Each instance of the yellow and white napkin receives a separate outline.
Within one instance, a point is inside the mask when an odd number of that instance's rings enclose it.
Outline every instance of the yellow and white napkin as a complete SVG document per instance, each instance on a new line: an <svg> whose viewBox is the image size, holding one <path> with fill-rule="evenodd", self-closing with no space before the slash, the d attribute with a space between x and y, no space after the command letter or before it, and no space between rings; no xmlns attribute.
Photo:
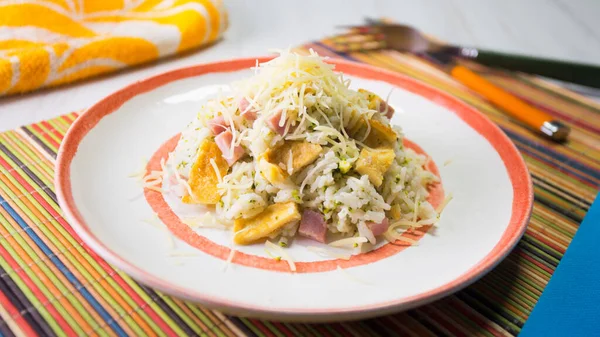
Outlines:
<svg viewBox="0 0 600 337"><path fill-rule="evenodd" d="M146 62L208 44L220 38L227 25L227 16L221 1L216 0L26 0L0 0L0 96L34 90L38 88L62 84Z"/></svg>

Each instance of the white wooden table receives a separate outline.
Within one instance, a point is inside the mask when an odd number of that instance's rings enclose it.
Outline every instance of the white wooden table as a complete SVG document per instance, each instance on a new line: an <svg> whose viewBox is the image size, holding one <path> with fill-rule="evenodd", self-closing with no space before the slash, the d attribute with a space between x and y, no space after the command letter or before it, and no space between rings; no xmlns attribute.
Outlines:
<svg viewBox="0 0 600 337"><path fill-rule="evenodd" d="M364 17L387 17L410 25L449 42L511 52L600 64L600 0L378 0L299 0L225 0L230 12L230 27L223 41L210 48L192 53L185 56L155 63L139 68L50 90L45 90L30 94L0 99L0 131L6 130L87 107L117 89L130 83L171 69L214 60L266 54L269 48L284 48L335 34L337 25L361 23Z"/></svg>

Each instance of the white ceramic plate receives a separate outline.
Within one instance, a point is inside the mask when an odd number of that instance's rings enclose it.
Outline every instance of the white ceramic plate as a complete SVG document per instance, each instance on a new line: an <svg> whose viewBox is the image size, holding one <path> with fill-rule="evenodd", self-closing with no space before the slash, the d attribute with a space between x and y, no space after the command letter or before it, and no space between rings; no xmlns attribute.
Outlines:
<svg viewBox="0 0 600 337"><path fill-rule="evenodd" d="M190 209L177 209L177 202L152 191L142 192L140 184L127 176L139 169L145 157L156 167L160 158L173 146L173 139L196 114L202 100L230 82L249 75L256 59L240 59L187 68L163 74L124 88L101 101L80 116L66 135L58 155L56 185L60 204L72 226L85 242L101 256L139 281L173 295L200 303L208 307L239 315L284 320L323 321L362 318L410 308L440 298L471 283L494 267L512 248L524 232L532 204L532 186L525 164L513 144L496 126L480 113L446 94L408 78L372 67L338 60L331 61L352 80L354 89L360 87L385 95L393 88L389 101L397 110L392 122L403 127L406 137L424 150L438 167L443 189L438 193L452 193L454 198L446 208L435 232L424 235L415 246L407 248L387 244L374 252L357 256L348 261L322 257L306 249L306 243L294 244L288 251L298 264L298 273L291 273L286 263L269 259L261 245L238 247L232 264L224 268L231 246L231 233L216 229L190 229L177 218ZM149 224L156 211L160 216L159 227ZM171 232L175 238L174 248L170 242Z"/></svg>

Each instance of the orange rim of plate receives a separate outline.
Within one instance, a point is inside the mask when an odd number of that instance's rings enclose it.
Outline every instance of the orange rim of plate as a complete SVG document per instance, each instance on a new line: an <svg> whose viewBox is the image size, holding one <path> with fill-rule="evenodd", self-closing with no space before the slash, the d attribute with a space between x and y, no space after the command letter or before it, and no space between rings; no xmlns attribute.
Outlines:
<svg viewBox="0 0 600 337"><path fill-rule="evenodd" d="M499 241L484 258L459 277L443 285L421 294L368 305L339 308L293 308L256 306L227 300L176 286L147 272L127 261L111 250L95 237L77 207L71 190L70 167L79 145L87 133L96 126L101 119L113 112L131 98L177 80L206 74L239 71L255 66L256 61L265 62L274 57L265 57L236 59L189 67L167 72L130 85L104 98L79 116L65 135L57 155L55 183L58 200L66 218L84 242L104 259L139 281L167 293L202 304L211 308L232 313L267 318L275 316L295 320L318 319L318 315L327 314L326 320L350 319L378 315L407 309L433 301L468 286L495 267L513 248L526 230L533 203L533 188L531 179L524 161L514 144L496 125L480 112L452 96L411 78L376 67L339 59L328 59L327 62L335 65L337 71L366 79L383 81L425 98L451 111L488 141L500 156L508 173L513 189L512 214L508 225Z"/></svg>

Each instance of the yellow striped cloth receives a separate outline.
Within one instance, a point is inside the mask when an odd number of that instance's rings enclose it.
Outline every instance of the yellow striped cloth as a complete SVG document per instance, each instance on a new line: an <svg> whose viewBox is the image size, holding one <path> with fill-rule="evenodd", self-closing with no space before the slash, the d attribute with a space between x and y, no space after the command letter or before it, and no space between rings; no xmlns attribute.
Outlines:
<svg viewBox="0 0 600 337"><path fill-rule="evenodd" d="M221 0L4 0L0 0L0 96L34 90L42 87L58 85L145 62L208 44L220 38L227 25L226 13Z"/></svg>

